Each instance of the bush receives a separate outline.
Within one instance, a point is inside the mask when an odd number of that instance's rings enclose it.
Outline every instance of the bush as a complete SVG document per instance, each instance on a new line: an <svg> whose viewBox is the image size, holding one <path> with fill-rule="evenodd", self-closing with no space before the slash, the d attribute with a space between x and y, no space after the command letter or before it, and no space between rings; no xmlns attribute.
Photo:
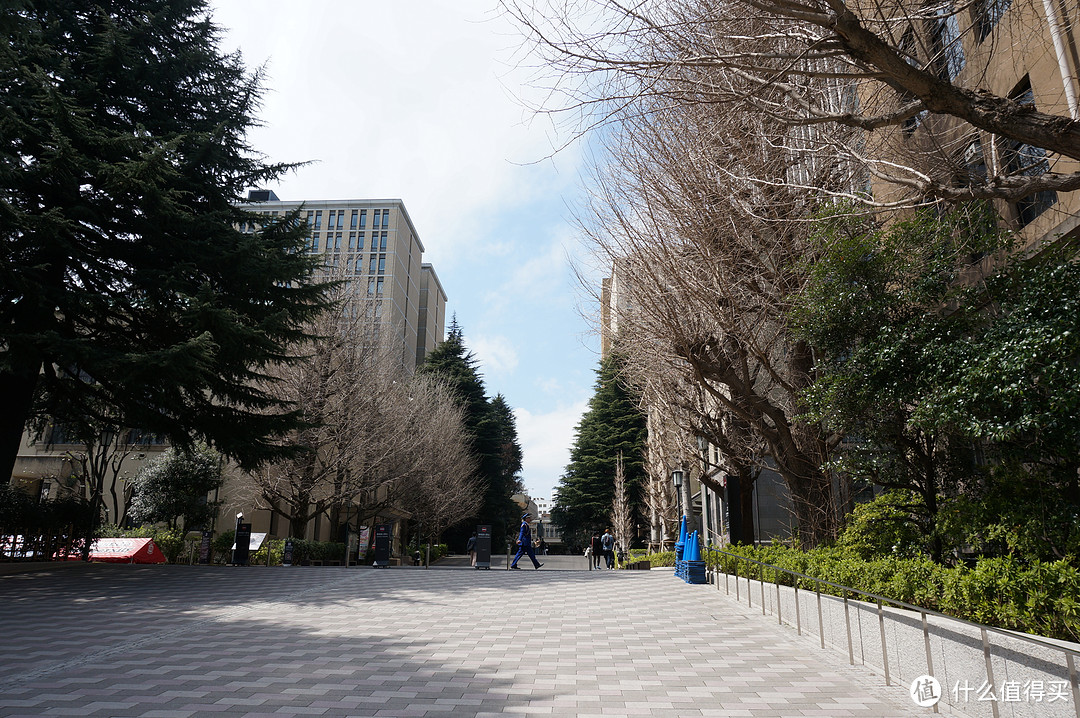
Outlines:
<svg viewBox="0 0 1080 718"><path fill-rule="evenodd" d="M941 566L924 557L863 559L853 550L831 547L804 552L797 549L775 545L766 547L729 546L727 552L869 593L983 624L1071 641L1080 640L1080 571L1068 560L1049 562L1034 561L1024 562L1011 557L980 559L973 568ZM707 562L725 572L747 576L747 562L713 551L706 558ZM823 594L841 595L845 592L811 580L798 579L798 587L811 590L819 586ZM793 586L796 577L780 572L779 583ZM779 572L764 568L763 579L773 583ZM750 563L750 577L759 578L759 566Z"/></svg>
<svg viewBox="0 0 1080 718"><path fill-rule="evenodd" d="M669 551L650 553L646 551L634 549L629 552L628 558L629 562L635 562L648 559L653 567L674 567L675 563L675 555L673 551Z"/></svg>

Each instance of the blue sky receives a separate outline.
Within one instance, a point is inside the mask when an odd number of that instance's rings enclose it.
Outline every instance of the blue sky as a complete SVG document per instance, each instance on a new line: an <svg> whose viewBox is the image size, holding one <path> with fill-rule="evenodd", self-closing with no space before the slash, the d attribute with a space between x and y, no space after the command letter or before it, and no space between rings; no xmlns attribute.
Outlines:
<svg viewBox="0 0 1080 718"><path fill-rule="evenodd" d="M267 92L260 116L265 126L251 133L252 144L272 161L314 161L272 187L281 199L399 198L404 201L449 298L448 314L456 314L470 349L476 354L489 394L503 393L514 410L524 454L523 482L533 496L549 496L567 462L574 429L591 395L599 343L581 312L595 312L573 275L570 263L586 256L573 227L571 209L580 197L582 150L578 143L552 156L553 128L548 120L525 111L518 97L538 97L516 60L521 40L514 28L494 11L494 0L391 3L345 1L217 0L213 18L225 31L223 49L240 49L249 68L265 64Z"/></svg>

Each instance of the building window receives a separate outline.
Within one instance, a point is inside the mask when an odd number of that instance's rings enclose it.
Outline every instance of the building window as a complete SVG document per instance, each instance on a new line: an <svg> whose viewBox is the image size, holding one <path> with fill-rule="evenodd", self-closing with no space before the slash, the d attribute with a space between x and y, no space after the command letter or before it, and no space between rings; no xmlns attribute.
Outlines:
<svg viewBox="0 0 1080 718"><path fill-rule="evenodd" d="M387 232L381 232L380 238L379 251L385 252L387 248ZM372 250L375 250L374 243L374 234L373 237Z"/></svg>
<svg viewBox="0 0 1080 718"><path fill-rule="evenodd" d="M965 66L966 60L961 41L959 22L952 6L947 4L939 10L938 15L934 20L931 33L935 58L936 71L939 77L950 82L954 81Z"/></svg>
<svg viewBox="0 0 1080 718"><path fill-rule="evenodd" d="M342 234L343 233L339 232L335 234L334 243L334 250L341 250ZM329 238L328 241L329 243Z"/></svg>
<svg viewBox="0 0 1080 718"><path fill-rule="evenodd" d="M348 240L348 249L351 251L356 248L356 232L350 232Z"/></svg>
<svg viewBox="0 0 1080 718"><path fill-rule="evenodd" d="M375 291L376 295L383 295L384 279L380 277L376 281L376 287Z"/></svg>
<svg viewBox="0 0 1080 718"><path fill-rule="evenodd" d="M375 279L370 279L368 285L368 296L374 296L375 293L376 281Z"/></svg>
<svg viewBox="0 0 1080 718"><path fill-rule="evenodd" d="M376 270L378 263L378 259L376 254L371 254L369 262L369 274L376 275Z"/></svg>
<svg viewBox="0 0 1080 718"><path fill-rule="evenodd" d="M354 230L357 229L358 221L358 210L352 210L351 213L350 225L350 229Z"/></svg>
<svg viewBox="0 0 1080 718"><path fill-rule="evenodd" d="M389 210L383 210L382 221L381 228L388 228L389 224L389 214L390 214Z"/></svg>
<svg viewBox="0 0 1080 718"><path fill-rule="evenodd" d="M318 209L315 213L315 220L314 229L321 229L322 215L322 211Z"/></svg>
<svg viewBox="0 0 1080 718"><path fill-rule="evenodd" d="M1002 146L1002 164L1007 174L1025 176L1038 176L1050 171L1045 149L1013 140L1004 140ZM1053 191L1042 191L1018 200L1015 205L1019 227L1024 227L1040 215L1057 201L1057 193ZM1012 99L1022 105L1034 106L1034 99L1029 77L1025 76L1011 95Z"/></svg>
<svg viewBox="0 0 1080 718"><path fill-rule="evenodd" d="M385 274L386 259L386 255L379 255L378 264L378 274L381 275Z"/></svg>
<svg viewBox="0 0 1080 718"><path fill-rule="evenodd" d="M965 151L963 159L964 175L958 180L961 185L969 186L985 184L988 177L987 168L980 140L975 139Z"/></svg>
<svg viewBox="0 0 1080 718"><path fill-rule="evenodd" d="M344 220L345 210L339 210L338 213L337 220L336 229L343 229L344 224Z"/></svg>
<svg viewBox="0 0 1080 718"><path fill-rule="evenodd" d="M978 41L982 42L990 34L1009 8L1012 0L977 0L974 6L975 26Z"/></svg>
<svg viewBox="0 0 1080 718"><path fill-rule="evenodd" d="M365 238L365 233L363 232L358 233L358 237L356 249L361 252L364 248Z"/></svg>
<svg viewBox="0 0 1080 718"><path fill-rule="evenodd" d="M360 210L359 217L359 229L365 229L366 222L367 212L366 210Z"/></svg>
<svg viewBox="0 0 1080 718"><path fill-rule="evenodd" d="M311 236L311 251L315 252L319 251L319 246L320 242L319 238L319 234L316 233Z"/></svg>

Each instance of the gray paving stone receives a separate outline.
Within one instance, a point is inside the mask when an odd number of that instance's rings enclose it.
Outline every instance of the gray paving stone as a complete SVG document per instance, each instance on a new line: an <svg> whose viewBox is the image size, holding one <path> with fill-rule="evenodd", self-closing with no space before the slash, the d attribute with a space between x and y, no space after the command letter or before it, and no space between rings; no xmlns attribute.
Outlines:
<svg viewBox="0 0 1080 718"><path fill-rule="evenodd" d="M578 716L696 716L772 718L798 716L882 718L930 714L911 703L905 687L886 687L882 678L830 651L708 586L690 586L664 572L505 571L308 568L291 569L94 565L60 572L0 577L0 633L7 649L0 658L0 718L44 715L167 718L248 718L300 716Z"/></svg>

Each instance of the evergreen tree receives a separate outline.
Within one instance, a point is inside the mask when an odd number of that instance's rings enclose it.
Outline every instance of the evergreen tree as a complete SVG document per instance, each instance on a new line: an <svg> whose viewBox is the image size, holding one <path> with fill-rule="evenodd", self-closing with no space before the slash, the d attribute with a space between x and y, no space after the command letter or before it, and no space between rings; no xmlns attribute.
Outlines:
<svg viewBox="0 0 1080 718"><path fill-rule="evenodd" d="M151 523L164 522L175 529L179 520L186 531L208 527L220 503L207 500L208 494L220 488L224 484L222 456L203 444L190 450L171 448L140 470L134 480L135 487L129 511L132 520L138 523Z"/></svg>
<svg viewBox="0 0 1080 718"><path fill-rule="evenodd" d="M446 339L430 352L418 371L435 375L446 383L464 411L465 425L472 455L476 458L479 480L484 492L483 503L476 516L459 524L456 530L464 533L461 537L456 534L447 536L448 542L464 544L463 537L472 531L470 523L491 523L493 547L502 546L509 531L515 530L517 525L517 509L510 497L522 489L518 475L521 467L521 453L512 412L501 395L491 402L487 397L483 381L477 369L478 362L465 345L462 331L455 318L452 322Z"/></svg>
<svg viewBox="0 0 1080 718"><path fill-rule="evenodd" d="M615 476L620 453L623 459L626 490L635 526L640 525L643 512L642 488L645 478L643 455L647 433L646 420L636 400L619 379L620 359L612 355L600 361L593 397L589 401L589 408L576 428L575 442L571 449L570 461L558 487L552 519L560 528L565 541L572 545L585 545L589 532L607 527L615 496Z"/></svg>
<svg viewBox="0 0 1080 718"><path fill-rule="evenodd" d="M26 420L46 413L66 422L98 415L161 434L186 447L199 435L244 465L255 465L275 449L273 438L295 423L292 408L255 388L265 366L282 358L286 345L303 339L302 325L324 307L323 288L306 280L314 264L306 253L299 215L268 219L235 206L247 187L264 185L292 166L268 164L246 144L262 88L259 74L247 74L239 54L222 54L218 48L220 31L211 21L206 0L103 0L93 3L17 2L7 8L0 26L6 37L0 48L0 136L0 399L5 409L0 420L0 471L10 475Z"/></svg>

